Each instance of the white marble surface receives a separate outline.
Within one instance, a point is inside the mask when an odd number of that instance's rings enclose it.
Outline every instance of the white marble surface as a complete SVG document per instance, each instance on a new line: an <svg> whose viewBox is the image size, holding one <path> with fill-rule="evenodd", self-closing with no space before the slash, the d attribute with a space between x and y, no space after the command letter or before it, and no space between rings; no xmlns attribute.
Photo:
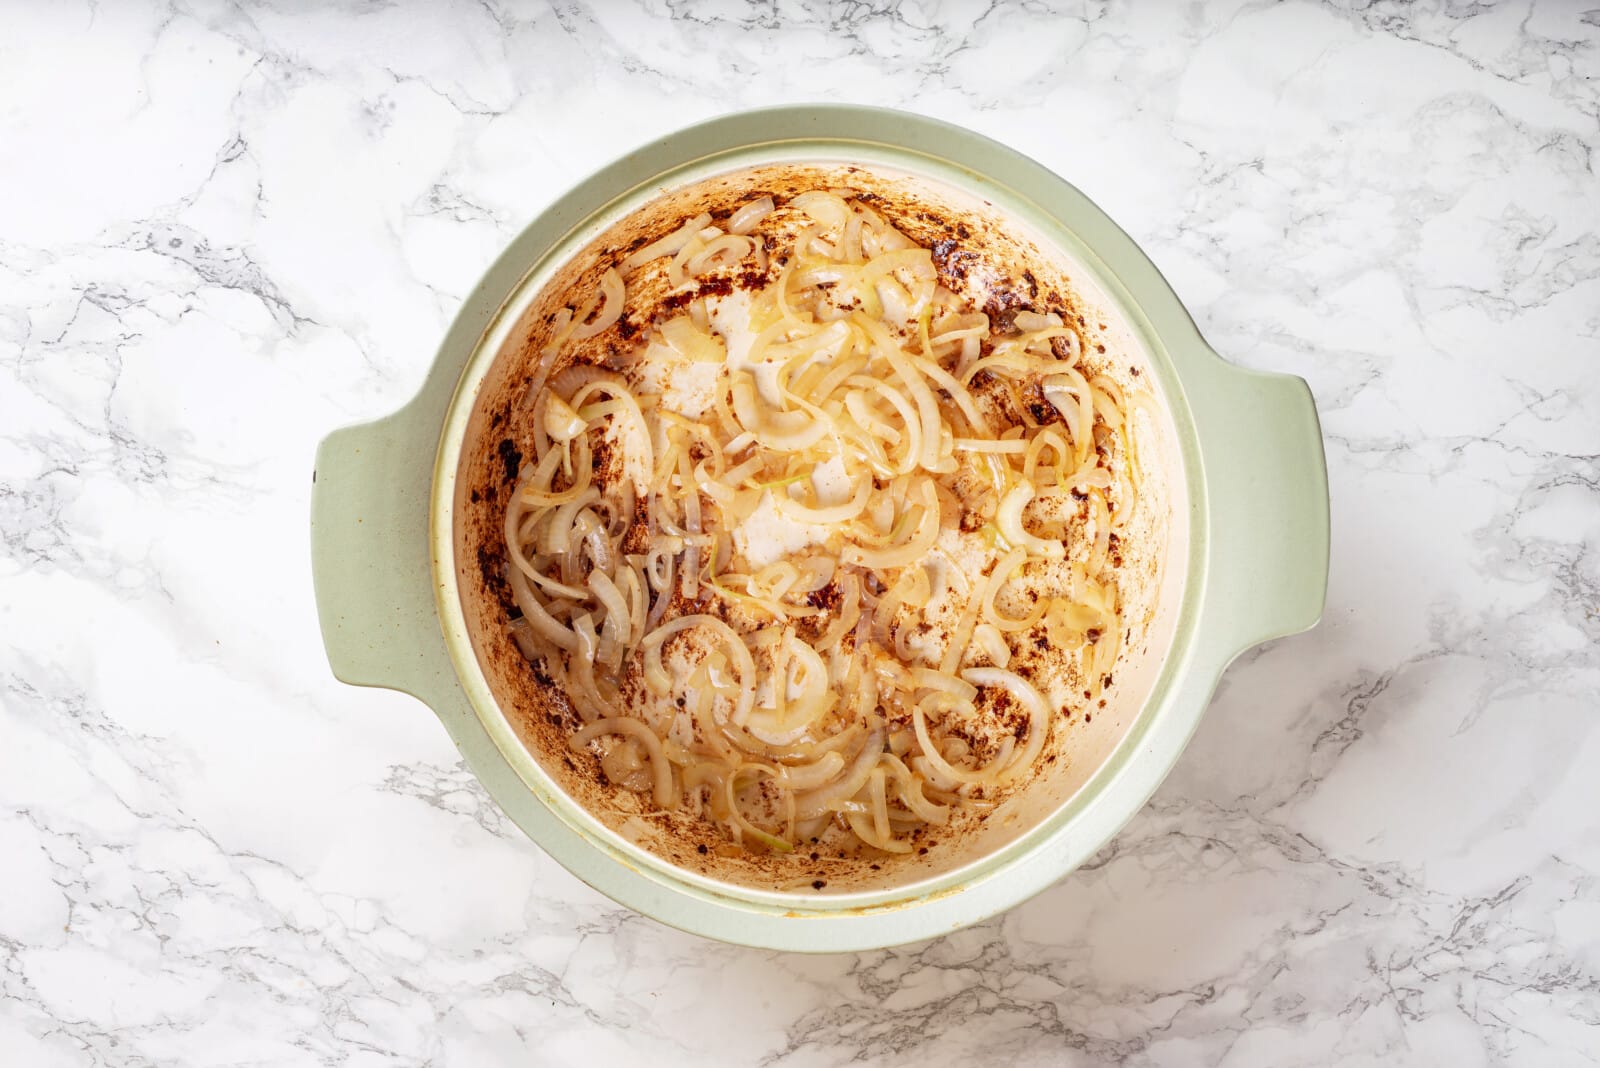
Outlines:
<svg viewBox="0 0 1600 1068"><path fill-rule="evenodd" d="M1057 17L1032 4L622 2L219 5L9 2L0 11L0 1065L750 1064L1596 1064L1600 1051L1600 15L1594 1L1443 5L1094 4ZM938 942L856 956L805 958L731 949L674 932L610 905L543 856L484 797L427 711L406 697L341 687L328 676L315 625L306 548L308 476L315 442L334 425L387 413L413 392L460 297L524 221L593 167L669 129L736 107L820 98L891 104L970 125L1046 162L1094 197L1152 253L1217 347L1243 364L1294 371L1313 383L1325 420L1334 503L1334 569L1325 624L1236 664L1190 749L1149 808L1089 866L1005 917Z"/></svg>

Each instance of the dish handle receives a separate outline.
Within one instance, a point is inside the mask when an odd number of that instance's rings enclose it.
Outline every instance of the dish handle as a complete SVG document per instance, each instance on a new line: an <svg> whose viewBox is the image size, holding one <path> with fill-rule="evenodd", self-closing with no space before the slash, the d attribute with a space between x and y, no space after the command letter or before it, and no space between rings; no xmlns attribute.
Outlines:
<svg viewBox="0 0 1600 1068"><path fill-rule="evenodd" d="M311 499L312 561L316 603L326 652L334 675L345 683L402 690L432 705L441 685L454 683L429 584L428 492L436 437L414 415L415 403L383 419L334 431L323 440L316 455Z"/></svg>
<svg viewBox="0 0 1600 1068"><path fill-rule="evenodd" d="M1227 600L1209 602L1207 628L1215 639L1230 641L1229 658L1265 641L1305 631L1319 622L1325 605L1329 569L1330 525L1327 470L1318 415L1309 385L1299 377L1241 369L1217 357L1216 374L1205 376L1202 452L1209 506L1211 590L1227 592Z"/></svg>

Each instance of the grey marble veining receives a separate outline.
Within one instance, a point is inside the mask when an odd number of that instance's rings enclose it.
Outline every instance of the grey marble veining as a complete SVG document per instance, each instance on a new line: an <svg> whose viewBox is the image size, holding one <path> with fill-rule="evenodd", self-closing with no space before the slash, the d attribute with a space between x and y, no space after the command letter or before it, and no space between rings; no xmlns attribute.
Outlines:
<svg viewBox="0 0 1600 1068"><path fill-rule="evenodd" d="M1600 1057L1600 7L1578 2L1189 4L717 3L33 4L12 0L0 21L0 1065L696 1064L1585 1065ZM484 797L427 711L405 697L339 687L326 673L311 605L306 524L311 450L331 426L391 411L415 389L460 298L521 224L590 169L673 128L729 109L812 98L897 105L971 126L1033 155L1086 190L1151 253L1221 352L1310 380L1324 419L1335 508L1329 612L1317 631L1255 651L1232 667L1194 743L1150 806L1088 866L1004 917L938 941L885 952L808 959L728 948L664 929L604 901L543 856Z"/></svg>

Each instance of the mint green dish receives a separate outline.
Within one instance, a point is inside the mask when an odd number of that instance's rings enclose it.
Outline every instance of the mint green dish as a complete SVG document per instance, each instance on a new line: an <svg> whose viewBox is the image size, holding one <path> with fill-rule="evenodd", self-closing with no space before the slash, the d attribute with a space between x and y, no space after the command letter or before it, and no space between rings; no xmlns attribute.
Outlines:
<svg viewBox="0 0 1600 1068"><path fill-rule="evenodd" d="M415 696L434 710L484 787L533 840L582 880L619 902L675 927L737 944L808 951L860 950L936 936L995 915L1044 889L1090 857L1138 811L1174 765L1230 660L1256 644L1311 628L1322 612L1328 570L1329 520L1326 473L1315 406L1303 380L1234 368L1210 350L1171 289L1133 241L1077 190L1038 164L977 134L917 116L869 108L815 105L732 115L675 133L608 166L551 206L516 238L464 303L419 394L394 416L332 433L318 449L312 505L313 568L323 637L335 675L346 683L392 688ZM496 703L466 629L454 556L458 469L476 393L516 314L567 259L596 233L668 188L759 163L851 159L960 190L1029 228L1086 274L1135 343L1159 389L1168 425L1172 526L1160 612L1168 638L1140 672L1124 727L1065 796L1046 795L983 855L894 884L827 896L736 885L678 868L601 823L566 793L526 749Z"/></svg>

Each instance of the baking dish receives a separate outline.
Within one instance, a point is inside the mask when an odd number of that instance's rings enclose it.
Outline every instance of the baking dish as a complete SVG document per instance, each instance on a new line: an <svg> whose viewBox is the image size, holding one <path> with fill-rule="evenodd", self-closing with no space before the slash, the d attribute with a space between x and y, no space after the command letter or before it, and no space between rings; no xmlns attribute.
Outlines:
<svg viewBox="0 0 1600 1068"><path fill-rule="evenodd" d="M603 169L553 205L515 240L465 302L418 397L389 418L330 434L318 452L312 501L313 564L324 639L335 674L348 683L390 687L417 696L435 711L487 791L540 846L596 890L663 922L725 941L776 948L823 951L859 949L925 938L978 921L1033 895L1086 859L1136 812L1170 769L1196 726L1222 670L1241 650L1313 626L1322 609L1328 561L1328 503L1320 434L1310 392L1300 379L1236 369L1213 354L1149 259L1083 195L1034 162L968 131L915 116L873 109L830 106L777 109L729 116L674 134ZM900 182L931 201L943 197L1051 257L1086 295L1114 349L1123 345L1160 400L1168 522L1163 532L1165 566L1142 655L1131 655L1113 706L1076 739L1061 772L1024 791L979 834L912 866L821 888L793 879L769 881L730 864L703 866L581 797L581 779L538 741L538 727L496 646L489 568L476 566L489 541L479 521L499 415L543 306L616 239L619 227L731 175L772 175L776 168L852 170L861 183Z"/></svg>

